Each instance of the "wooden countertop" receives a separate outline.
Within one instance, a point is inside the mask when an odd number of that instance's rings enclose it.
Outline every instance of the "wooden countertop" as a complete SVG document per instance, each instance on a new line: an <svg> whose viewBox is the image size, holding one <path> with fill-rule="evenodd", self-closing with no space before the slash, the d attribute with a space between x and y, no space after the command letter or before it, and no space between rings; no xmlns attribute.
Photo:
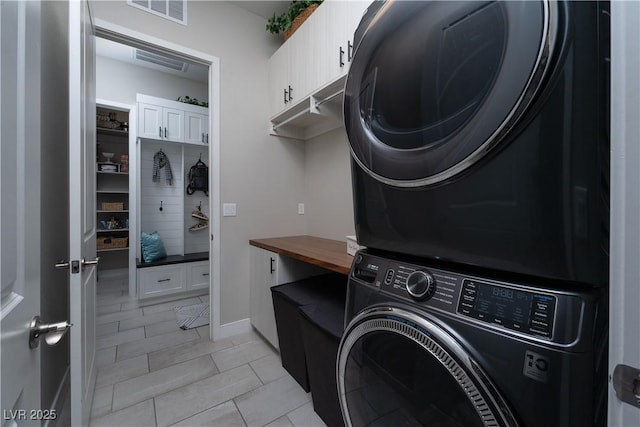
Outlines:
<svg viewBox="0 0 640 427"><path fill-rule="evenodd" d="M344 242L311 236L291 236L287 237L281 237L249 240L250 245L254 246L325 268L329 270L347 275L349 273L353 259L346 251L347 244Z"/></svg>

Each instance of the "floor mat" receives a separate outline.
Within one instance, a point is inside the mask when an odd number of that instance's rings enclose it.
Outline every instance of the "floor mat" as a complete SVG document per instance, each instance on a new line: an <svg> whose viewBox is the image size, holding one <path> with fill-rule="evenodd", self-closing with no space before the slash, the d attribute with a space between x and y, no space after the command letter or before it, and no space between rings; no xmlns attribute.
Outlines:
<svg viewBox="0 0 640 427"><path fill-rule="evenodd" d="M174 309L176 315L177 323L180 328L185 330L202 326L209 324L210 312L210 308L208 303L202 303L186 306L176 306Z"/></svg>

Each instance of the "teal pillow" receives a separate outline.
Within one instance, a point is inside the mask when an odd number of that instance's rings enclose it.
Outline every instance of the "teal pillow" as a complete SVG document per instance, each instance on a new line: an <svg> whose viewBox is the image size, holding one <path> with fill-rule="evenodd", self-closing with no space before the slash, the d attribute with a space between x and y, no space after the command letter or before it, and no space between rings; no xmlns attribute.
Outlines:
<svg viewBox="0 0 640 427"><path fill-rule="evenodd" d="M160 237L156 231L155 231L150 234L143 232L141 236L142 254L144 262L150 262L158 260L166 257L167 255L164 245Z"/></svg>

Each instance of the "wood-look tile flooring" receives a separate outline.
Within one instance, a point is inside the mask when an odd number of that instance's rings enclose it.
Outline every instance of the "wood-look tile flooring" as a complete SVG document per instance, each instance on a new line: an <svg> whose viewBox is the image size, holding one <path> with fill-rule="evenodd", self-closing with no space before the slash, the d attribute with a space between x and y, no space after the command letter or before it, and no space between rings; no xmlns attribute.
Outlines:
<svg viewBox="0 0 640 427"><path fill-rule="evenodd" d="M250 426L288 427L295 426L312 427L325 425L313 410L311 398L282 367L279 354L255 332L236 336L213 342L209 338L209 325L189 330L178 329L172 307L208 301L208 296L185 299L141 307L136 299L128 297L126 280L102 281L98 282L97 307L97 377L90 423L91 427L107 426L128 427L155 426Z"/></svg>

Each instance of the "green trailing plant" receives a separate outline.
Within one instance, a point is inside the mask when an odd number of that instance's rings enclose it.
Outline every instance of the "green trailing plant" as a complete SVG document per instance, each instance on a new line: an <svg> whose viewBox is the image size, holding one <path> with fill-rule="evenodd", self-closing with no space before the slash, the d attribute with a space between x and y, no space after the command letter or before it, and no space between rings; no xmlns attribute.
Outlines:
<svg viewBox="0 0 640 427"><path fill-rule="evenodd" d="M280 15L274 14L272 18L268 18L266 28L267 31L273 34L277 34L288 30L291 26L295 18L308 7L314 4L321 4L324 0L293 0L290 5L287 11Z"/></svg>
<svg viewBox="0 0 640 427"><path fill-rule="evenodd" d="M192 98L188 96L183 96L185 97L180 96L182 97L178 97L177 101L189 104L196 105L204 107L208 107L208 102L204 101L200 101L195 98Z"/></svg>

